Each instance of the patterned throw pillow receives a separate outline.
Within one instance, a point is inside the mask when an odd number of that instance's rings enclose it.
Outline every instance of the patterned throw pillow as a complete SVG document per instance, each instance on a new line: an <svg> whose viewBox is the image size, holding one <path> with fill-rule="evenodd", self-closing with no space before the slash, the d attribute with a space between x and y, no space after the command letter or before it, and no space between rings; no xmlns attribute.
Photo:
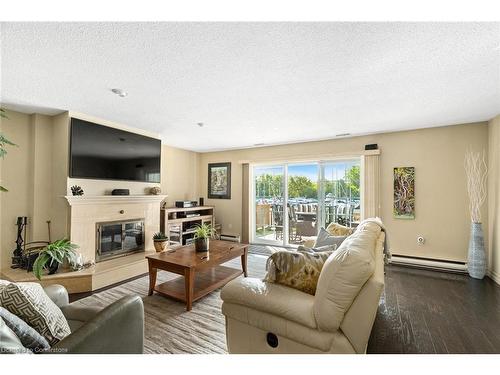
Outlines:
<svg viewBox="0 0 500 375"><path fill-rule="evenodd" d="M332 251L318 252L311 253L305 252L280 251L271 255L267 261L266 268L268 272L264 281L278 283L313 295L315 294L318 281L321 270L326 260L332 253Z"/></svg>
<svg viewBox="0 0 500 375"><path fill-rule="evenodd" d="M0 305L26 322L42 335L52 346L71 333L69 326L62 312L46 294L38 283L23 282L21 283L11 283L4 288L0 294Z"/></svg>
<svg viewBox="0 0 500 375"><path fill-rule="evenodd" d="M50 348L50 346L46 339L42 336L34 329L21 319L4 308L0 306L0 316L8 327L14 332L21 342L23 346L36 352L45 350Z"/></svg>
<svg viewBox="0 0 500 375"><path fill-rule="evenodd" d="M4 288L11 283L10 282L10 281L0 279L0 293L2 292L3 288Z"/></svg>

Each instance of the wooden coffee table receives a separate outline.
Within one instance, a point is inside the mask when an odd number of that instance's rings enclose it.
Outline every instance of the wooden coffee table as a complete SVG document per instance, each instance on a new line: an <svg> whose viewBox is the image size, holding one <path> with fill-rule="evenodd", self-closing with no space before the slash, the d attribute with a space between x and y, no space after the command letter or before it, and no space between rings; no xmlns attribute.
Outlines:
<svg viewBox="0 0 500 375"><path fill-rule="evenodd" d="M154 291L160 294L185 302L187 311L191 310L193 301L197 300L242 274L247 278L247 251L249 245L226 241L216 240L210 240L208 252L199 253L195 251L194 245L184 246L171 250L167 250L147 257L149 268L149 291L148 295L152 295ZM184 276L156 285L157 270L163 270ZM242 270L220 265L237 257L241 258Z"/></svg>

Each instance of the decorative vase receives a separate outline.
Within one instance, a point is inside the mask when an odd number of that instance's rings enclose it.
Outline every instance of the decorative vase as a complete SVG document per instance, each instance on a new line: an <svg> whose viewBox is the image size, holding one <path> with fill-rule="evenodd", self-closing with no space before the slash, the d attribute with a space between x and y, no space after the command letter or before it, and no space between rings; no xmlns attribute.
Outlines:
<svg viewBox="0 0 500 375"><path fill-rule="evenodd" d="M48 274L51 275L57 273L59 267L59 263L56 261L52 261L52 263L48 265Z"/></svg>
<svg viewBox="0 0 500 375"><path fill-rule="evenodd" d="M483 235L482 224L473 222L471 225L471 229L468 253L468 271L469 275L473 278L479 279L483 279L486 273L486 254L484 246L484 239Z"/></svg>
<svg viewBox="0 0 500 375"><path fill-rule="evenodd" d="M209 248L209 238L196 238L195 241L195 248L196 252L207 252Z"/></svg>
<svg viewBox="0 0 500 375"><path fill-rule="evenodd" d="M154 240L154 245L156 252L161 252L165 250L166 246L168 241L166 240Z"/></svg>

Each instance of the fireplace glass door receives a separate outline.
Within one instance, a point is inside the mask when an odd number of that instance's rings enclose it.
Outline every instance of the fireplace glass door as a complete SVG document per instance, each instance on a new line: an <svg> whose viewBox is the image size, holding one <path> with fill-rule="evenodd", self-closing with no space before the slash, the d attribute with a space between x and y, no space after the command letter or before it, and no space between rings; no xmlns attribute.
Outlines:
<svg viewBox="0 0 500 375"><path fill-rule="evenodd" d="M136 220L131 220L120 222L97 223L97 239L96 260L98 261L138 251L144 251L144 219L140 219Z"/></svg>

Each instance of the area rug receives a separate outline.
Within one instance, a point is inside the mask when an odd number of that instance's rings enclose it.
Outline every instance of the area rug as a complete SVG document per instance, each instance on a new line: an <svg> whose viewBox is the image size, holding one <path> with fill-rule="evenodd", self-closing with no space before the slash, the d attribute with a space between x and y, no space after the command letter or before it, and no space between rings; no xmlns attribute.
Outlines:
<svg viewBox="0 0 500 375"><path fill-rule="evenodd" d="M225 323L221 308L220 289L213 292L199 300L194 302L192 311L187 312L183 303L155 294L147 297L149 282L149 278L145 276L98 293L77 301L76 304L99 306L105 307L122 297L128 295L140 295L144 303L145 315L145 332L144 353L163 353L220 354L227 353L225 334ZM267 256L252 253L248 254L248 269L249 277L263 278L265 274L265 264ZM179 276L163 271L158 271L158 282L162 282ZM241 264L239 258L224 264L231 267L240 268Z"/></svg>

